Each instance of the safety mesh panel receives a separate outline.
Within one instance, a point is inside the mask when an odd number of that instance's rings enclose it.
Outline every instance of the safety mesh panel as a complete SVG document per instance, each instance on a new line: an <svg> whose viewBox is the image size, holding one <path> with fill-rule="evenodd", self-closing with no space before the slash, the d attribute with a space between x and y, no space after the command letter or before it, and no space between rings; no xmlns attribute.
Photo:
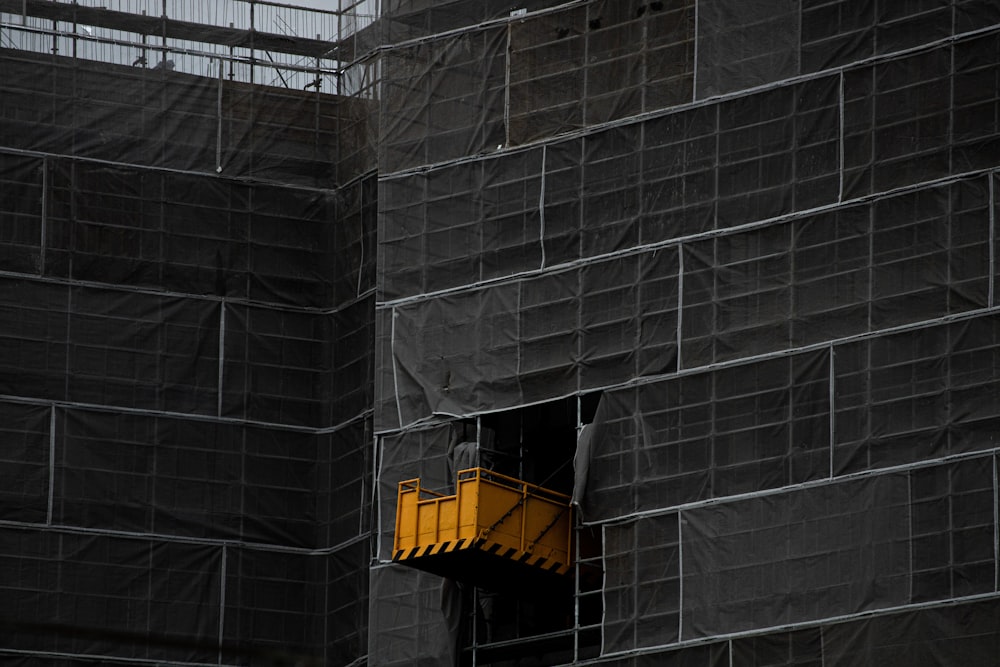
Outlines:
<svg viewBox="0 0 1000 667"><path fill-rule="evenodd" d="M81 287L69 288L70 315L68 319L69 344L66 372L67 398L82 402L210 414L218 392L219 317L216 303L185 298L160 296Z"/></svg>
<svg viewBox="0 0 1000 667"><path fill-rule="evenodd" d="M311 306L326 306L356 297L364 282L359 272L372 273L374 257L364 258L365 236L374 235L371 186L355 185L353 211L328 193L240 182L158 170L118 167L82 160L50 159L45 244L46 274L79 280L156 288L193 294L207 294ZM374 240L368 237L369 254L374 254Z"/></svg>
<svg viewBox="0 0 1000 667"><path fill-rule="evenodd" d="M371 526L372 501L373 495L372 464L373 439L370 420L359 420L332 433L317 436L319 461L316 479L317 498L318 546L332 546L369 533Z"/></svg>
<svg viewBox="0 0 1000 667"><path fill-rule="evenodd" d="M204 301L17 280L0 278L0 306L6 314L0 325L0 337L7 339L0 352L0 366L8 369L0 380L6 394L153 409L160 409L200 413L211 412L217 391L218 339L218 305Z"/></svg>
<svg viewBox="0 0 1000 667"><path fill-rule="evenodd" d="M331 343L332 351L331 370L324 389L324 400L329 404L329 416L325 421L330 424L339 424L359 415L372 405L372 378L374 357L372 343L375 339L374 294L336 311L333 317Z"/></svg>
<svg viewBox="0 0 1000 667"><path fill-rule="evenodd" d="M987 305L990 225L985 179L977 178L878 200L866 211L856 207L685 245L684 320L683 364L688 367L817 342L834 334L847 335L976 309Z"/></svg>
<svg viewBox="0 0 1000 667"><path fill-rule="evenodd" d="M162 69L156 70L7 50L2 53L5 74L0 105L9 131L5 133L8 147L216 174L217 166L227 176L250 176L289 183L323 187L332 182L337 151L337 118L342 114L340 98L298 90L261 87Z"/></svg>
<svg viewBox="0 0 1000 667"><path fill-rule="evenodd" d="M377 244L377 220L379 184L376 175L372 174L339 191L340 203L337 220L333 226L334 240L331 250L326 253L326 262L332 255L335 262L336 270L333 288L334 292L334 303L342 304L362 295L375 287L376 280Z"/></svg>
<svg viewBox="0 0 1000 667"><path fill-rule="evenodd" d="M734 502L682 512L682 640L700 637L817 619L907 603L909 592L909 541L908 479L905 474L889 475Z"/></svg>
<svg viewBox="0 0 1000 667"><path fill-rule="evenodd" d="M340 258L334 243L334 228L338 225L335 195L327 193L303 191L267 185L258 185L251 190L248 239L249 299L312 306L324 306L333 303L332 284L340 268L338 260L351 258L349 244Z"/></svg>
<svg viewBox="0 0 1000 667"><path fill-rule="evenodd" d="M306 554L272 552L244 547L229 547L226 554L224 625L222 635L223 642L238 646L248 654L237 664L256 664L267 657L287 663L316 659L323 654L324 620L326 589L326 559Z"/></svg>
<svg viewBox="0 0 1000 667"><path fill-rule="evenodd" d="M958 605L916 610L888 616L882 616L824 627L823 643L824 658L823 667L846 667L863 663L900 667L916 665L974 664L995 653L1000 647L1000 605L995 599Z"/></svg>
<svg viewBox="0 0 1000 667"><path fill-rule="evenodd" d="M299 546L314 546L316 542L317 520L317 462L316 437L310 433L290 433L267 427L247 426L245 436L243 469L244 485L244 533L260 536L264 541Z"/></svg>
<svg viewBox="0 0 1000 667"><path fill-rule="evenodd" d="M954 47L954 75L951 99L952 107L952 171L956 173L995 165L995 157L1000 149L1000 120L997 115L1000 110L1000 93L996 84L1000 76L1000 35L987 35L982 37L956 43ZM990 11L996 16L1000 13L1000 9L994 6Z"/></svg>
<svg viewBox="0 0 1000 667"><path fill-rule="evenodd" d="M704 107L690 109L556 143L538 150L455 164L421 173L383 180L380 246L384 255L380 297L390 299L467 285L523 271L558 265L699 232L739 225L835 202L838 196L839 79L828 77ZM495 214L497 200L505 202Z"/></svg>
<svg viewBox="0 0 1000 667"><path fill-rule="evenodd" d="M955 30L959 33L990 26L1000 23L1000 7L988 0L955 0Z"/></svg>
<svg viewBox="0 0 1000 667"><path fill-rule="evenodd" d="M383 270L379 296L386 299L396 298L469 284L539 268L541 264L541 250L538 243L541 230L539 207L542 178L542 150L507 154L479 161L473 166L462 164L420 174L385 180L381 184L383 222L379 242Z"/></svg>
<svg viewBox="0 0 1000 667"><path fill-rule="evenodd" d="M996 461L992 454L943 464L751 498L744 498L682 511L657 515L605 526L605 653L674 643L679 640L778 627L793 622L802 623L909 604L968 597L995 591ZM739 664L812 664L820 650L818 633L807 632L744 640L734 645L734 657L742 655ZM775 662L746 663L752 652L759 658L768 653L775 655ZM647 547L651 569L641 574ZM652 620L662 610L673 623ZM676 611L682 615L678 632Z"/></svg>
<svg viewBox="0 0 1000 667"><path fill-rule="evenodd" d="M718 192L717 224L720 228L773 217L796 210L804 210L836 201L838 193L838 80L834 77L826 77L790 85L719 103L717 170Z"/></svg>
<svg viewBox="0 0 1000 667"><path fill-rule="evenodd" d="M698 3L698 44L697 97L704 98L798 75L799 13L798 3L764 1L731 3L702 1Z"/></svg>
<svg viewBox="0 0 1000 667"><path fill-rule="evenodd" d="M236 304L226 304L225 356L223 373L222 414L226 416L241 417L262 421L315 426L321 426L324 413L322 397L330 366L331 351L327 343L330 339L332 317L323 315Z"/></svg>
<svg viewBox="0 0 1000 667"><path fill-rule="evenodd" d="M639 219L641 242L651 243L714 229L716 217L716 195L720 186L729 186L717 182L716 171L718 135L718 111L716 106L710 105L676 112L643 122L642 167L641 175L642 193L642 207Z"/></svg>
<svg viewBox="0 0 1000 667"><path fill-rule="evenodd" d="M676 369L676 320L677 253L675 249L665 249L525 279L520 281L398 306L393 311L393 382L390 386L384 364L385 386L398 396L404 425L430 413L457 414L477 410L496 409L545 400L641 374L669 371ZM636 281L641 278L645 282L636 290ZM641 342L642 352L635 352Z"/></svg>
<svg viewBox="0 0 1000 667"><path fill-rule="evenodd" d="M220 539L239 538L247 540L311 547L316 544L316 447L314 435L239 425L132 414L63 410L57 412L57 429L54 502L54 521L68 525Z"/></svg>
<svg viewBox="0 0 1000 667"><path fill-rule="evenodd" d="M998 103L994 82L1000 63L997 35L959 41L952 46L937 48L882 63L845 72L844 196L859 196L995 164L997 126L994 113Z"/></svg>
<svg viewBox="0 0 1000 667"><path fill-rule="evenodd" d="M472 406L483 408L510 405L521 397L518 376L518 319L510 314L516 313L519 293L517 284L435 299L406 307L396 308L393 312L392 360L397 399L404 424L432 412L460 413ZM503 391L489 394L490 385L495 385ZM500 396L508 397L501 404Z"/></svg>
<svg viewBox="0 0 1000 667"><path fill-rule="evenodd" d="M28 651L106 655L121 658L213 662L218 658L218 636L221 590L221 550L213 546L184 544L145 539L78 534L49 530L4 528L0 530L0 580L5 601L5 647Z"/></svg>
<svg viewBox="0 0 1000 667"><path fill-rule="evenodd" d="M835 473L843 473L895 465L991 447L996 437L999 418L996 396L1000 338L997 317L988 315L950 324L928 327L838 346L835 351L836 422L833 465Z"/></svg>
<svg viewBox="0 0 1000 667"><path fill-rule="evenodd" d="M596 414L593 457L584 504L586 521L608 519L638 511L647 511L706 499L764 490L824 478L829 474L829 354L825 351L799 355L667 379L629 389L606 392Z"/></svg>
<svg viewBox="0 0 1000 667"><path fill-rule="evenodd" d="M0 270L39 273L41 263L43 192L43 179L44 161L38 158L0 152Z"/></svg>
<svg viewBox="0 0 1000 667"><path fill-rule="evenodd" d="M641 210L642 152L636 148L642 146L640 125L630 125L610 130L599 135L591 135L583 139L581 190L582 205L580 252L582 257L592 257L637 246L639 242L639 230L635 221Z"/></svg>
<svg viewBox="0 0 1000 667"><path fill-rule="evenodd" d="M433 42L397 48L386 52L383 56L379 159L380 170L384 173L495 149L505 143L504 118L504 99L506 30L490 29L461 34Z"/></svg>
<svg viewBox="0 0 1000 667"><path fill-rule="evenodd" d="M2 520L40 523L46 521L48 504L49 480L50 407L0 402L0 516Z"/></svg>
<svg viewBox="0 0 1000 667"><path fill-rule="evenodd" d="M824 667L823 643L824 637L822 628L816 628L735 639L731 644L732 666L749 667Z"/></svg>
<svg viewBox="0 0 1000 667"><path fill-rule="evenodd" d="M16 280L4 276L0 281L0 370L0 394L41 398L64 399L66 395L68 352L67 347L69 307L69 290L64 286Z"/></svg>
<svg viewBox="0 0 1000 667"><path fill-rule="evenodd" d="M980 457L946 465L916 470L911 473L912 569L912 602L957 598L996 590L995 570L996 556L995 532L997 522L993 506L996 498L994 457Z"/></svg>
<svg viewBox="0 0 1000 667"><path fill-rule="evenodd" d="M801 43L800 65L803 72L820 71L870 57L873 53L873 34L872 27L876 10L876 0L813 0L802 4L800 35Z"/></svg>
<svg viewBox="0 0 1000 667"><path fill-rule="evenodd" d="M689 0L673 0L668 2L630 3L600 1L510 23L509 137L512 143L518 144L570 130L687 102L692 99L694 47L694 3Z"/></svg>
<svg viewBox="0 0 1000 667"><path fill-rule="evenodd" d="M640 519L620 524L610 524L604 527L604 626L603 653L610 653L650 646L670 644L678 641L680 628L680 551L678 514L668 514L660 517Z"/></svg>
<svg viewBox="0 0 1000 667"><path fill-rule="evenodd" d="M368 653L369 617L369 590L370 578L367 566L370 561L370 546L368 540L361 540L337 551L325 558L327 563L324 607L325 659L326 664L349 664Z"/></svg>
<svg viewBox="0 0 1000 667"><path fill-rule="evenodd" d="M391 565L371 568L369 628L368 664L384 667L403 666L435 667L454 663L457 647L454 643L442 609L444 580L439 577L401 566Z"/></svg>
<svg viewBox="0 0 1000 667"><path fill-rule="evenodd" d="M51 161L46 244L46 274L55 276L108 283L153 287L192 293L245 296L247 262L245 245L248 199L247 188L238 184L173 173L61 159Z"/></svg>
<svg viewBox="0 0 1000 667"><path fill-rule="evenodd" d="M584 89L586 56L587 6L580 6L556 13L539 16L533 20L514 24L511 28L510 45L511 54L510 79L511 138L513 143L521 143L540 137L584 126L584 104L580 104L581 93Z"/></svg>
<svg viewBox="0 0 1000 667"><path fill-rule="evenodd" d="M376 433L397 428L401 425L397 401L396 380L397 372L392 350L392 338L394 331L394 309L375 310L375 320L374 357L375 361L374 380L374 426Z"/></svg>

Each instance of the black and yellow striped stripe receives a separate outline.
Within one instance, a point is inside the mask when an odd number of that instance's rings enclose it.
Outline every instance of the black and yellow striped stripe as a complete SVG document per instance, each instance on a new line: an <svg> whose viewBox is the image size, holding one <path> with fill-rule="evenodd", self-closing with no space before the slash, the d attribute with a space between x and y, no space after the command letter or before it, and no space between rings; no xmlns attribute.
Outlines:
<svg viewBox="0 0 1000 667"><path fill-rule="evenodd" d="M394 552L392 560L398 562L427 557L467 549L476 549L482 552L502 558L511 560L552 573L562 575L569 572L569 565L492 541L485 539L464 538L464 539L445 541L430 545L401 549Z"/></svg>
<svg viewBox="0 0 1000 667"><path fill-rule="evenodd" d="M471 537L457 540L451 540L428 545L396 550L393 555L392 560L396 562L451 552L467 548L473 545L474 541Z"/></svg>

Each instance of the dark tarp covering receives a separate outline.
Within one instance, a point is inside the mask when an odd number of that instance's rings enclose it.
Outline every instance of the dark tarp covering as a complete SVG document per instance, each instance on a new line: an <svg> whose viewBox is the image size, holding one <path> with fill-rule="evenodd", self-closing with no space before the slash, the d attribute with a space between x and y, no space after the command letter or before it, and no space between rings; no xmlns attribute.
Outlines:
<svg viewBox="0 0 1000 667"><path fill-rule="evenodd" d="M891 667L948 667L961 664L976 664L1000 650L1000 606L994 599L914 609L852 621L736 638L730 641L701 644L677 649L651 652L630 657L600 660L593 663L602 667L794 667L805 665L820 667L854 667L858 665L885 665Z"/></svg>
<svg viewBox="0 0 1000 667"><path fill-rule="evenodd" d="M593 450L583 507L588 522L692 502L769 489L828 477L830 464L829 427L829 352L819 351L677 377L605 393L594 420Z"/></svg>
<svg viewBox="0 0 1000 667"><path fill-rule="evenodd" d="M338 129L365 120L370 106L300 91L240 84L165 70L151 70L3 49L0 88L0 249L0 401L1 519L0 591L5 664L58 661L56 654L75 655L66 664L110 659L236 664L285 663L348 664L367 653L368 571L374 490L371 418L378 179L353 172L365 150L351 134L342 136L352 161L337 164Z"/></svg>
<svg viewBox="0 0 1000 667"><path fill-rule="evenodd" d="M576 129L856 63L872 57L906 50L993 25L1000 11L990 0L941 1L901 6L870 0L835 0L800 4L784 0L758 0L734 3L682 0L642 3L596 0L526 17L504 26L488 26L424 43L391 48L384 57L385 81L382 173L496 149L498 143L516 145ZM388 10L376 29L388 43L507 15L504 8L470 0ZM443 128L431 117L413 111L445 108L461 121ZM508 3L512 9L547 3ZM509 57L509 80L505 80L504 56ZM979 94L992 95L992 87L984 87ZM481 104L464 106L471 99Z"/></svg>
<svg viewBox="0 0 1000 667"><path fill-rule="evenodd" d="M990 218L987 179L975 177L762 227L682 244L683 264L679 265L674 246L595 262L584 266L394 306L391 332L394 384L404 425L433 413L456 414L504 408L613 384L633 377L676 370L676 342L681 341L680 368L695 368L752 354L774 352L865 332L975 310L989 305Z"/></svg>
<svg viewBox="0 0 1000 667"><path fill-rule="evenodd" d="M764 490L841 475L988 449L996 443L1000 412L997 383L1000 330L996 316L987 315L832 346L833 356L827 350L759 361L680 376L605 393L595 418L593 455L584 506L588 522L712 498Z"/></svg>
<svg viewBox="0 0 1000 667"><path fill-rule="evenodd" d="M664 250L612 259L596 264L398 307L393 310L392 343L393 379L404 425L432 413L454 414L508 408L602 386L620 377L669 371L676 369L676 297L670 294L677 284L676 250ZM642 353L634 351L641 342Z"/></svg>
<svg viewBox="0 0 1000 667"><path fill-rule="evenodd" d="M208 661L217 659L221 590L222 550L212 545L188 544L148 538L132 538L82 534L37 529L3 527L0 531L0 580L5 601L5 647L28 651L94 654L143 659ZM66 626L65 632L42 632L38 625Z"/></svg>
<svg viewBox="0 0 1000 667"><path fill-rule="evenodd" d="M49 484L48 477L51 409L47 406L18 404L0 401L0 520L39 523L46 521Z"/></svg>
<svg viewBox="0 0 1000 667"><path fill-rule="evenodd" d="M997 379L1000 375L1000 323L995 314L861 341L835 348L836 419L833 470L838 474L908 463L994 447L1000 436L1000 400Z"/></svg>
<svg viewBox="0 0 1000 667"><path fill-rule="evenodd" d="M368 664L389 667L419 665L446 667L455 664L455 647L442 605L447 602L442 596L442 578L413 569L396 565L374 566L370 571L370 626L374 631L369 635Z"/></svg>
<svg viewBox="0 0 1000 667"><path fill-rule="evenodd" d="M356 124L369 112L358 102L302 90L256 86L213 77L197 76L166 69L147 69L35 54L2 48L0 55L5 75L0 85L0 108L5 118L3 146L57 154L215 174L220 166L223 176L253 178L318 187L331 187L355 177L364 164L356 164L358 134L339 131ZM338 166L338 141L345 141L345 153L354 160Z"/></svg>
<svg viewBox="0 0 1000 667"><path fill-rule="evenodd" d="M917 603L993 592L995 552L993 506L996 495L993 456L986 456L899 473L891 473L716 504L605 525L605 651L609 653L743 631L765 629Z"/></svg>

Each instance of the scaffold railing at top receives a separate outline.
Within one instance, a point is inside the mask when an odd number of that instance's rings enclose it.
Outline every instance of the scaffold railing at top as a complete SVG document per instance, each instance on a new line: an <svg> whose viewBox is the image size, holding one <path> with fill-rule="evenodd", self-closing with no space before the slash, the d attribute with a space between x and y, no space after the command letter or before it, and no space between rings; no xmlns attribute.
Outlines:
<svg viewBox="0 0 1000 667"><path fill-rule="evenodd" d="M140 67L162 67L199 75L215 75L219 59L228 63L227 78L246 82L345 94L337 79L340 70L354 58L352 34L372 24L376 18L377 6L370 0L342 2L347 8L320 10L261 0L224 0L208 3L191 0L84 0L0 0L0 48L9 48Z"/></svg>

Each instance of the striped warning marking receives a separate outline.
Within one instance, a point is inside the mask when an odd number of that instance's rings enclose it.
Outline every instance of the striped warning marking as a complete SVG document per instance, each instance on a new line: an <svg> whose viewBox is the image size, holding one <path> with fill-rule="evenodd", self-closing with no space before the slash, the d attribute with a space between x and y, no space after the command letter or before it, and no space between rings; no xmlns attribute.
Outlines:
<svg viewBox="0 0 1000 667"><path fill-rule="evenodd" d="M461 539L446 541L429 545L413 547L406 549L399 549L394 552L392 559L395 562L456 551L472 546L473 541L470 537Z"/></svg>
<svg viewBox="0 0 1000 667"><path fill-rule="evenodd" d="M463 538L458 540L451 540L429 545L396 550L393 555L392 560L396 562L422 558L467 549L476 549L485 553L514 561L560 575L565 574L569 571L569 565L549 558L484 539Z"/></svg>
<svg viewBox="0 0 1000 667"><path fill-rule="evenodd" d="M526 551L522 551L493 542L481 542L477 545L480 550L524 564L559 574L566 574L569 570L569 565Z"/></svg>

